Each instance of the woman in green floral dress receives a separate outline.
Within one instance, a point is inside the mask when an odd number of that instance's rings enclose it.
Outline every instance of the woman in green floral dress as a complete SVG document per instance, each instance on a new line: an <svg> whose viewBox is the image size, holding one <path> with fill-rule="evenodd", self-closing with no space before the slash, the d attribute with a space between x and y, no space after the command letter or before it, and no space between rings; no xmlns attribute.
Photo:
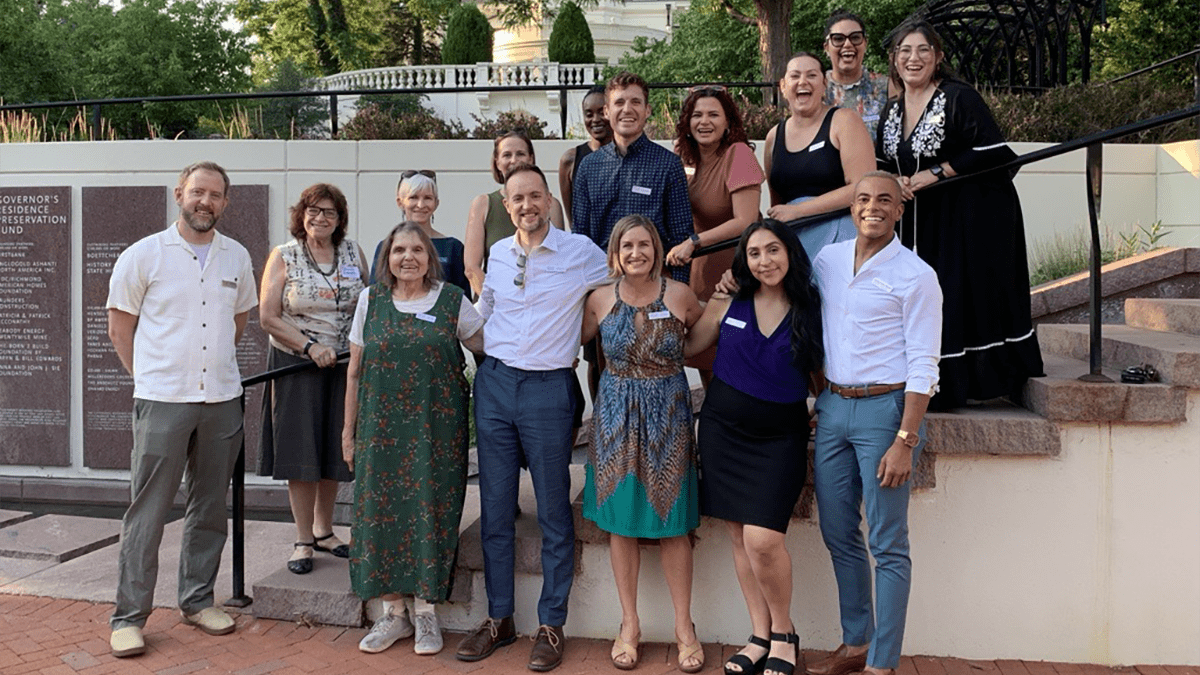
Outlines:
<svg viewBox="0 0 1200 675"><path fill-rule="evenodd" d="M482 319L458 287L445 283L436 252L427 234L416 223L404 222L385 238L377 264L378 282L361 292L350 334L351 349L342 440L344 459L356 471L355 514L350 555L350 573L353 591L362 599L382 598L385 612L359 646L363 652L377 653L415 632L414 652L434 655L443 645L434 605L448 599L467 480L468 422L468 389L461 346L482 352ZM413 600L411 621L404 601Z"/></svg>

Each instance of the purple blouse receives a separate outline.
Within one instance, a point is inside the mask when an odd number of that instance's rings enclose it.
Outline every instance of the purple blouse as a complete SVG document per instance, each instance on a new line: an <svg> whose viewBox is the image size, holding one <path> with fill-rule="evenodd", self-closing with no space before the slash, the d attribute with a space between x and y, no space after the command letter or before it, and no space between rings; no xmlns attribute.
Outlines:
<svg viewBox="0 0 1200 675"><path fill-rule="evenodd" d="M734 300L721 324L713 370L716 376L742 393L764 400L780 403L795 403L807 397L806 380L793 364L790 336L791 312L787 314L769 337L762 334L758 328L753 300L743 301Z"/></svg>

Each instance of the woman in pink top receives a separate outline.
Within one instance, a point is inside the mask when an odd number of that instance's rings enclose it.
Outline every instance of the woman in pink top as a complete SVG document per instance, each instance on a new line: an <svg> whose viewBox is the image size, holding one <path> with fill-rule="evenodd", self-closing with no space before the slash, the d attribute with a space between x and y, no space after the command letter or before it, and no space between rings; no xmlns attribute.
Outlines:
<svg viewBox="0 0 1200 675"><path fill-rule="evenodd" d="M717 85L694 87L684 101L676 131L675 150L684 164L696 235L671 249L667 256L667 265L691 264L690 286L703 303L710 298L722 274L732 266L734 249L692 259L692 255L697 248L740 236L747 226L758 219L762 185L765 175L755 156L737 107L724 87ZM687 365L698 368L706 387L710 379L714 350L710 349L687 360Z"/></svg>

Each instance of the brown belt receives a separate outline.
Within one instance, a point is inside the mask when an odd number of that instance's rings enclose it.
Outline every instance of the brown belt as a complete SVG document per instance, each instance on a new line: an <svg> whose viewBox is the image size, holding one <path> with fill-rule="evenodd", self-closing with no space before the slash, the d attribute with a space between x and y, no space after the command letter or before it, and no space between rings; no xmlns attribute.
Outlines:
<svg viewBox="0 0 1200 675"><path fill-rule="evenodd" d="M830 382L829 387L830 391L845 398L854 399L872 397L881 395L904 389L906 385L905 383L887 384L878 384L846 386Z"/></svg>

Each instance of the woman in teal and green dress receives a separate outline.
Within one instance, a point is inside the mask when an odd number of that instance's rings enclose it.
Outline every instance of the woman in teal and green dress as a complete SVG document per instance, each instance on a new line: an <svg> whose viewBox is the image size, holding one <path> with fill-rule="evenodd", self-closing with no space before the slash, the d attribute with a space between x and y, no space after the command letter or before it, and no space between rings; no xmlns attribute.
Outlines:
<svg viewBox="0 0 1200 675"><path fill-rule="evenodd" d="M443 646L435 605L449 598L467 477L469 387L464 372L463 347L482 352L483 320L459 288L446 282L432 241L420 225L407 221L394 228L385 240L377 263L378 281L360 293L349 337L351 345L342 436L343 458L355 470L355 511L350 558L351 589L362 599L382 598L384 613L358 645L363 652L375 653L416 632L415 653L436 654Z"/></svg>
<svg viewBox="0 0 1200 675"><path fill-rule="evenodd" d="M616 283L594 290L586 303L582 339L586 343L599 333L606 361L594 409L582 514L610 534L610 555L622 611L622 622L611 652L612 663L623 671L636 667L641 633L636 604L640 561L639 538L659 539L663 567L674 609L678 667L687 674L700 671L705 658L691 619L692 548L689 533L700 524L690 387L684 373L683 346L686 331L703 312L690 287L663 277L664 251L655 226L643 216L627 216L616 223L608 245L608 264Z"/></svg>

